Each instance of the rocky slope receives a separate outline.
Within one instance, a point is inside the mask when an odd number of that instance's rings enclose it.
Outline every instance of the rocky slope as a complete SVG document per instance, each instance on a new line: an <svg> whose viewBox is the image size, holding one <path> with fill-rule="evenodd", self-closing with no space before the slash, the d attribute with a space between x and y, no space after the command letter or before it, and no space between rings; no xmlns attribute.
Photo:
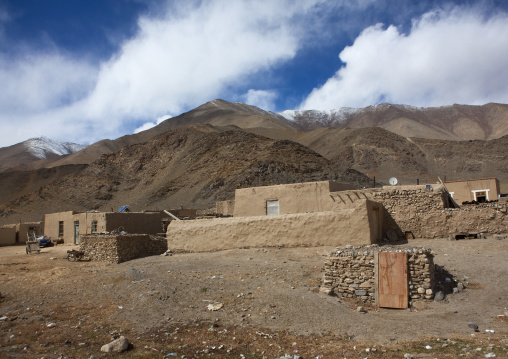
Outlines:
<svg viewBox="0 0 508 359"><path fill-rule="evenodd" d="M18 198L7 200L5 193L0 200L1 223L11 223L13 219L34 220L39 219L45 213L68 210L84 211L93 209L109 210L128 204L133 211L149 209L166 209L178 207L208 208L214 206L215 201L232 199L236 188L275 184L323 180L338 180L363 186L368 185L369 179L358 171L344 169L304 146L287 140L278 141L239 130L229 130L208 125L198 125L166 132L144 143L126 146L116 153L104 155L97 161L72 174L56 179L51 183ZM6 178L0 176L0 181Z"/></svg>
<svg viewBox="0 0 508 359"><path fill-rule="evenodd" d="M419 108L402 105L382 104L361 109L344 108L327 111L287 111L277 114L241 103L232 103L221 100L213 100L191 111L169 119L150 129L137 134L124 136L114 140L103 140L88 146L84 150L61 157L54 155L42 160L27 152L24 159L19 153L17 157L7 158L1 153L10 152L11 148L0 148L0 171L12 168L19 170L31 170L66 165L87 164L96 160L103 154L116 152L126 145L141 143L169 130L183 127L193 124L210 124L214 126L235 126L250 132L255 132L272 138L289 139L295 136L298 131L308 132L320 128L363 128L380 127L402 136L455 141L480 139L487 140L499 138L508 134L508 105L498 104L489 104L482 106L453 105L436 108ZM19 144L11 147L27 149Z"/></svg>
<svg viewBox="0 0 508 359"><path fill-rule="evenodd" d="M74 143L54 141L46 137L33 138L9 147L0 148L0 173L9 169L22 170L31 170L48 166L53 162L63 157L83 150L86 146Z"/></svg>
<svg viewBox="0 0 508 359"><path fill-rule="evenodd" d="M496 177L503 183L508 183L508 155L505 150L508 145L508 136L488 141L477 140L463 141L450 141L403 137L380 128L348 129L332 129L328 128L304 133L294 138L294 140L312 149L343 168L351 168L359 171L371 177L375 176L380 181L387 182L390 177L396 177L404 184L416 184L417 178L423 183L434 183L438 176L450 180Z"/></svg>
<svg viewBox="0 0 508 359"><path fill-rule="evenodd" d="M320 127L353 128L380 127L405 137L414 137L445 140L487 140L499 138L508 134L508 105L491 103L481 106L457 105L432 108L425 108L402 105L394 105L386 103L359 109L345 108L328 111L285 111L280 114L293 123L296 128L303 131L309 131Z"/></svg>

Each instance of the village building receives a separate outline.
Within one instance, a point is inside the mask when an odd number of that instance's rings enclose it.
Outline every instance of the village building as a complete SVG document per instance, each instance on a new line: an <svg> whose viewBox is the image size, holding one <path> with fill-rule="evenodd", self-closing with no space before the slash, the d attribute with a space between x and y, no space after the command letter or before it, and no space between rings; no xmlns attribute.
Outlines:
<svg viewBox="0 0 508 359"><path fill-rule="evenodd" d="M446 188L457 204L462 204L462 202L471 202L475 201L481 203L485 203L483 202L498 200L500 193L500 184L498 178L487 178L485 179L480 179L456 181L445 182Z"/></svg>
<svg viewBox="0 0 508 359"><path fill-rule="evenodd" d="M100 233L123 232L132 233L151 234L153 235L164 232L168 222L167 215L163 211L157 212L88 212L76 213L71 211L47 214L45 216L44 234L52 239L63 239L65 243L71 243L78 244L80 235Z"/></svg>
<svg viewBox="0 0 508 359"><path fill-rule="evenodd" d="M331 181L321 181L317 182L313 182L290 184L257 187L238 189L235 190L234 212L234 217L241 217L303 213L309 213L331 211L336 210L337 206L330 196L331 192L336 192L350 190L357 190L356 186L348 184Z"/></svg>
<svg viewBox="0 0 508 359"><path fill-rule="evenodd" d="M0 246L6 246L15 245L16 243L16 235L17 233L15 225L11 225L13 226L6 226L0 227Z"/></svg>
<svg viewBox="0 0 508 359"><path fill-rule="evenodd" d="M234 205L231 201L219 203L216 207L227 210L227 214L234 213L233 218L220 218L189 221L172 221L167 230L168 248L172 250L197 251L206 251L247 247L278 246L322 246L344 244L366 245L382 241L384 231L383 206L355 189L352 185L330 181L314 182L236 189Z"/></svg>
<svg viewBox="0 0 508 359"><path fill-rule="evenodd" d="M20 223L8 225L0 227L0 245L6 245L25 244L29 237L33 239L35 235L43 235L44 222L26 222L24 223Z"/></svg>

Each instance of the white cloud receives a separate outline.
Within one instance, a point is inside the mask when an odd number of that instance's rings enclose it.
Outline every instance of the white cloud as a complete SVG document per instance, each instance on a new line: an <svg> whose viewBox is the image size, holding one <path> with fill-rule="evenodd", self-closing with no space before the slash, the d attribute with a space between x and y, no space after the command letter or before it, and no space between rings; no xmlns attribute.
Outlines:
<svg viewBox="0 0 508 359"><path fill-rule="evenodd" d="M245 103L262 109L268 111L275 111L275 106L274 102L278 96L276 92L272 90L258 90L250 89L243 97Z"/></svg>
<svg viewBox="0 0 508 359"><path fill-rule="evenodd" d="M161 123L166 120L172 117L173 116L167 115L163 116L158 117L155 122L147 122L142 125L134 130L134 134L150 129Z"/></svg>
<svg viewBox="0 0 508 359"><path fill-rule="evenodd" d="M167 2L167 9L155 17L146 15L139 18L137 35L121 44L119 52L106 61L94 66L97 61L78 61L72 56L53 50L44 54L34 52L27 56L14 55L19 49L10 54L0 53L0 122L4 130L0 137L0 146L6 146L36 136L45 135L52 138L83 143L88 143L106 138L115 138L132 131L139 122L166 113L175 115L217 97L226 97L249 83L259 71L264 71L292 58L300 46L298 26L303 24L291 21L294 16L304 16L318 0L302 0L295 3L289 0L233 1L214 0L201 2Z"/></svg>
<svg viewBox="0 0 508 359"><path fill-rule="evenodd" d="M298 38L292 33L289 20L296 12L303 11L301 6L292 5L289 1L265 1L261 2L241 1L230 2L222 1L208 1L193 9L184 8L170 9L164 17L157 19L142 17L139 22L139 33L122 46L121 52L102 67L96 89L89 99L88 104L92 118L104 113L110 113L113 118L121 116L134 118L148 114L166 112L178 114L189 107L196 106L216 97L227 88L242 84L248 76L293 57L298 49Z"/></svg>
<svg viewBox="0 0 508 359"><path fill-rule="evenodd" d="M367 28L357 37L353 45L344 49L340 54L340 60L347 64L340 68L323 86L314 89L299 107L303 109L329 109L341 107L362 107L382 102L399 103L420 106L437 106L455 103L474 104L483 104L489 102L505 102L508 97L508 68L505 63L508 56L508 14L502 13L485 19L476 11L456 8L450 12L440 11L430 12L413 21L412 29L409 34L401 34L396 27L378 25Z"/></svg>

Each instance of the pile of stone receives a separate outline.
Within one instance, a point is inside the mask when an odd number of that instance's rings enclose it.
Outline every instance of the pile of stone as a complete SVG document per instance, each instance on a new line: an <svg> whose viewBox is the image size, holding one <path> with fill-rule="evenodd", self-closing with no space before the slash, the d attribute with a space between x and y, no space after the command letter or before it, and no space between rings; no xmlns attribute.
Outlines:
<svg viewBox="0 0 508 359"><path fill-rule="evenodd" d="M85 257L91 260L96 260L111 263L119 263L139 258L150 256L164 254L167 250L167 239L164 237L160 237L144 234L95 234L91 235L82 235L80 238L80 251L85 252Z"/></svg>
<svg viewBox="0 0 508 359"><path fill-rule="evenodd" d="M332 251L325 264L325 271L321 287L321 291L328 294L335 294L341 297L359 299L366 303L376 303L376 293L378 282L378 252L407 252L408 286L408 295L413 301L417 300L430 301L434 296L434 270L433 255L430 249L419 247L381 246L374 244L367 246L338 248Z"/></svg>

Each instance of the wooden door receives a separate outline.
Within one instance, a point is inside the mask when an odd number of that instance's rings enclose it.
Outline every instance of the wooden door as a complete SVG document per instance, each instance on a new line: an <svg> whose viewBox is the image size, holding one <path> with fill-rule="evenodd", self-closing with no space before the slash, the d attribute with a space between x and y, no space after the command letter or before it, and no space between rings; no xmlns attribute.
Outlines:
<svg viewBox="0 0 508 359"><path fill-rule="evenodd" d="M74 224L74 244L79 244L79 221L75 221Z"/></svg>
<svg viewBox="0 0 508 359"><path fill-rule="evenodd" d="M378 259L378 291L379 307L392 308L408 308L408 289L407 266L407 253L395 252L379 252Z"/></svg>

